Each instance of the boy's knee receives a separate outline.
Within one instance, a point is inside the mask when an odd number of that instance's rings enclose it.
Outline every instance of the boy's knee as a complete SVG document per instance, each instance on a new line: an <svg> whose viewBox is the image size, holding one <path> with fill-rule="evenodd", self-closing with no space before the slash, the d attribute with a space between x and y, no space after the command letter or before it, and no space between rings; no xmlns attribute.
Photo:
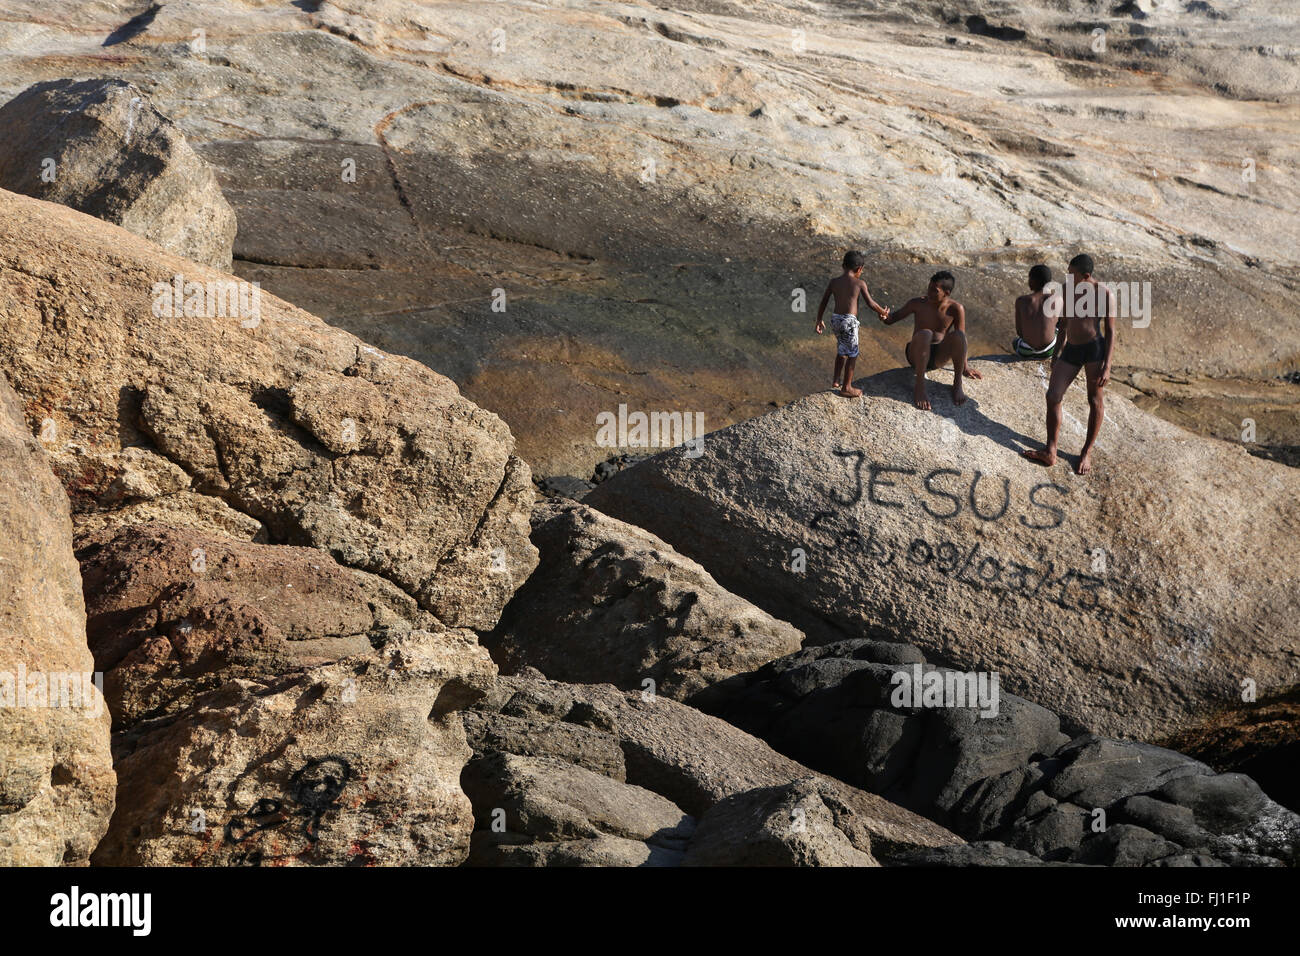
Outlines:
<svg viewBox="0 0 1300 956"><path fill-rule="evenodd" d="M1063 403L1064 397L1064 392L1059 393L1054 390L1049 390L1046 397L1047 404L1050 406L1059 406Z"/></svg>

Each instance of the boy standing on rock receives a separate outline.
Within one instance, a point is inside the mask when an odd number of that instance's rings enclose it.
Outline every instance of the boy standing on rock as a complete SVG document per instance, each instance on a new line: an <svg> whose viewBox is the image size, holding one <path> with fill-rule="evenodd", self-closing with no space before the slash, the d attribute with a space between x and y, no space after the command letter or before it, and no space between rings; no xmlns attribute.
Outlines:
<svg viewBox="0 0 1300 956"><path fill-rule="evenodd" d="M970 368L967 362L967 342L964 330L965 315L963 306L950 297L955 284L955 277L949 271L939 271L931 279L925 296L912 299L889 317L881 316L884 324L892 324L910 315L914 317L914 334L905 351L905 358L915 372L914 403L918 409L931 410L931 405L927 396L925 375L927 371L942 367L951 360L954 370L952 397L955 405L962 405L967 399L963 389L962 377L982 378L981 373Z"/></svg>
<svg viewBox="0 0 1300 956"><path fill-rule="evenodd" d="M1090 256L1081 253L1071 260L1068 267L1070 279L1064 299L1064 317L1059 326L1047 397L1047 445L1041 450L1025 450L1025 456L1049 467L1055 465L1064 396L1081 368L1085 369L1089 408L1089 415L1085 442L1075 471L1082 476L1091 470L1090 456L1104 416L1103 389L1110 379L1115 333L1116 302L1113 292L1092 277L1094 263Z"/></svg>
<svg viewBox="0 0 1300 956"><path fill-rule="evenodd" d="M857 307L859 295L864 298L868 306L883 319L888 315L888 309L882 308L872 299L866 283L861 277L865 261L864 253L849 250L842 260L843 273L829 281L818 309L815 331L818 335L824 332L823 314L832 295L835 301L835 308L830 325L837 338L837 355L834 370L832 387L845 397L860 397L862 392L852 386L853 371L859 351Z"/></svg>

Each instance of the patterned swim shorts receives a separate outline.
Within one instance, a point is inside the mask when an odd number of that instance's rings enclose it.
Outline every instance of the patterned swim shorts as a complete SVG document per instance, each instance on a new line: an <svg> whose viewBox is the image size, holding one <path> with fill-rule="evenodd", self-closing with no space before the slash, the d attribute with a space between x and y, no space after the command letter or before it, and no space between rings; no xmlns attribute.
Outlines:
<svg viewBox="0 0 1300 956"><path fill-rule="evenodd" d="M855 314L837 314L832 315L830 326L837 337L837 356L849 358L856 358L859 353L859 321Z"/></svg>

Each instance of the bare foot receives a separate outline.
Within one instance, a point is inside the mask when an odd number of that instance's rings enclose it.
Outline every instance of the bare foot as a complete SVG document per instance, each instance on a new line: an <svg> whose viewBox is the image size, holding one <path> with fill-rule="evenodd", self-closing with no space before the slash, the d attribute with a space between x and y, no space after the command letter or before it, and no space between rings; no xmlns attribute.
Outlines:
<svg viewBox="0 0 1300 956"><path fill-rule="evenodd" d="M863 394L861 390L854 387L846 382L840 390L839 394L845 397L855 398L859 397Z"/></svg>
<svg viewBox="0 0 1300 956"><path fill-rule="evenodd" d="M956 377L952 389L952 398L954 405L959 406L965 403L967 397L962 386L960 377Z"/></svg>
<svg viewBox="0 0 1300 956"><path fill-rule="evenodd" d="M832 390L839 390L841 387L841 383L838 381L834 381L831 386Z"/></svg>
<svg viewBox="0 0 1300 956"><path fill-rule="evenodd" d="M923 410L930 410L931 406L926 393L926 389L925 380L918 378L915 383L914 390L914 403L917 408Z"/></svg>
<svg viewBox="0 0 1300 956"><path fill-rule="evenodd" d="M1085 475L1089 473L1091 469L1090 452L1082 455L1075 466L1075 472L1079 475Z"/></svg>
<svg viewBox="0 0 1300 956"><path fill-rule="evenodd" d="M1024 451L1024 456L1029 459L1037 462L1049 467L1054 465L1056 461L1056 453L1045 449L1032 449Z"/></svg>

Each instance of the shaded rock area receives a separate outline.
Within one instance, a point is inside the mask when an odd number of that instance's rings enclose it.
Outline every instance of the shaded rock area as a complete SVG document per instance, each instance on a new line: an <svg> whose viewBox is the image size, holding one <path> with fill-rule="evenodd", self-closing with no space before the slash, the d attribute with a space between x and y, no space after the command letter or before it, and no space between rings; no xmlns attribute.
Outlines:
<svg viewBox="0 0 1300 956"><path fill-rule="evenodd" d="M486 696L463 716L474 756L463 773L464 789L474 802L475 830L469 865L873 865L907 849L955 845L962 842L943 828L868 793L813 772L729 724L671 700L621 692L608 685L566 685L531 674L499 678Z"/></svg>
<svg viewBox="0 0 1300 956"><path fill-rule="evenodd" d="M1118 396L1107 397L1105 421L1086 478L1073 473L1088 411L1080 383L1064 398L1060 461L1051 469L1029 462L1021 452L1042 445L1046 370L1040 365L976 361L983 378L967 382L968 402L957 408L950 395L951 370L931 372L928 387L934 411L915 409L911 374L901 370L861 380L865 398L851 402L826 393L807 397L769 414L704 436L699 457L668 451L607 479L583 503L650 531L708 569L721 585L805 631L812 644L865 635L913 642L934 662L964 670L998 671L1007 691L1057 710L1068 722L1119 738L1156 739L1190 728L1219 710L1239 708L1245 677L1264 695L1288 691L1300 675L1300 594L1291 575L1270 570L1293 566L1289 543L1300 531L1300 472L1166 423Z"/></svg>
<svg viewBox="0 0 1300 956"><path fill-rule="evenodd" d="M1300 812L1300 776L1296 773L1300 764L1300 692L1293 692L1220 714L1194 729L1162 741L1163 745L1195 757L1221 772L1238 772L1254 778L1270 796L1293 811Z"/></svg>
<svg viewBox="0 0 1300 956"><path fill-rule="evenodd" d="M154 108L140 88L118 79L62 80L35 84L0 108L0 187L44 200L56 202L123 227L182 257L229 272L236 231L235 213L222 194L212 167L192 150L179 128Z"/></svg>
<svg viewBox="0 0 1300 956"><path fill-rule="evenodd" d="M914 865L1019 865L1025 852L1043 861L1119 866L1294 865L1300 858L1300 817L1269 798L1251 778L1239 773L1218 774L1196 759L1150 744L1114 740L1085 732L1068 737L1055 713L1012 695L921 698L913 673L956 676L956 672L924 665L916 648L859 639L804 649L720 690L706 708L793 758L935 820L981 848L923 850L899 860ZM919 697L900 696L905 674Z"/></svg>
<svg viewBox="0 0 1300 956"><path fill-rule="evenodd" d="M86 640L86 618L74 553L67 495L51 470L46 455L28 429L20 400L0 375L0 866L84 865L107 827L113 809L115 776L109 753L109 714L93 676L94 668Z"/></svg>
<svg viewBox="0 0 1300 956"><path fill-rule="evenodd" d="M704 569L652 535L576 502L542 502L534 509L532 542L539 550L539 567L506 607L496 631L482 639L506 674L530 665L555 680L578 683L611 683L625 690L646 690L689 703L715 684L797 650L802 645L803 633L721 588Z"/></svg>
<svg viewBox="0 0 1300 956"><path fill-rule="evenodd" d="M240 275L391 352L410 356L455 379L473 401L500 414L518 435L520 453L540 474L583 476L610 452L594 443L594 415L618 407L701 412L715 429L827 384L831 353L796 306L796 289L813 301L848 245L871 253L867 274L878 300L898 307L939 267L955 268L976 354L1005 351L1012 333L1010 307L1034 261L1057 271L1083 246L1098 256L1102 279L1153 283L1153 322L1123 339L1118 366L1208 376L1271 376L1300 368L1300 335L1291 319L1300 204L1293 116L1300 59L1291 0L1100 4L1095 0L919 2L611 3L595 0L505 8L456 0L206 1L147 4L9 1L0 30L0 99L39 82L105 74L136 84L212 166L241 223L234 250ZM860 372L898 366L904 329L864 334Z"/></svg>

